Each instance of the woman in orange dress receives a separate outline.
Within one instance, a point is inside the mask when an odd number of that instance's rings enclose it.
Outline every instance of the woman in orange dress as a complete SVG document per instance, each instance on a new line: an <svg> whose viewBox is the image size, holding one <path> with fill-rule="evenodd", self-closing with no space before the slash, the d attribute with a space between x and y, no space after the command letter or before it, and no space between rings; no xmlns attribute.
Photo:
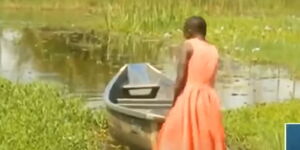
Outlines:
<svg viewBox="0 0 300 150"><path fill-rule="evenodd" d="M210 44L205 40L206 30L206 21L201 17L194 16L187 19L184 26L184 37L186 38L179 59L177 77L176 81L174 102L173 106L166 117L166 119L158 135L158 139L154 148L156 150L225 150L225 136L222 124L222 118L220 108L220 101L214 89L214 81L218 66L218 60L219 58L217 49L214 45Z"/></svg>

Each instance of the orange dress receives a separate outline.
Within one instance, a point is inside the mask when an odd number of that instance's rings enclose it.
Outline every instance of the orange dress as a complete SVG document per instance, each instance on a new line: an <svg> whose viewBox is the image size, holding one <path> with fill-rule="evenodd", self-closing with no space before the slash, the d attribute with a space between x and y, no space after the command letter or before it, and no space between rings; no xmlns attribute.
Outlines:
<svg viewBox="0 0 300 150"><path fill-rule="evenodd" d="M156 150L226 150L225 141L225 136L222 122L219 99L213 87L216 72L218 64L218 53L215 47L205 42L198 39L191 39L186 41L192 46L193 52L189 60L187 68L187 81L183 90L177 98L177 100L174 106L169 112L166 118L166 120L158 134L158 139L154 148Z"/></svg>

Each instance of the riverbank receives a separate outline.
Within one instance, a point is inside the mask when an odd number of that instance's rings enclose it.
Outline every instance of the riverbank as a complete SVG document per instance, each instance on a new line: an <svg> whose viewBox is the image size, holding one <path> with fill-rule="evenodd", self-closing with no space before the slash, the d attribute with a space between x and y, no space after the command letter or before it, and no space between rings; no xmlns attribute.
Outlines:
<svg viewBox="0 0 300 150"><path fill-rule="evenodd" d="M1 138L0 148L7 149L37 149L81 149L88 149L90 150L101 149L107 146L108 136L105 115L102 111L97 112L86 109L82 101L77 98L62 98L62 96L54 86L48 85L41 83L26 84L26 85L12 83L6 80L0 79L0 86L1 103L0 116L1 131L0 140ZM280 103L273 103L224 111L224 125L226 130L227 142L231 149L255 150L262 150L271 148L274 150L279 150L283 148L284 143L284 123L293 122L300 122L299 114L300 100L291 100ZM121 149L117 145L115 149Z"/></svg>

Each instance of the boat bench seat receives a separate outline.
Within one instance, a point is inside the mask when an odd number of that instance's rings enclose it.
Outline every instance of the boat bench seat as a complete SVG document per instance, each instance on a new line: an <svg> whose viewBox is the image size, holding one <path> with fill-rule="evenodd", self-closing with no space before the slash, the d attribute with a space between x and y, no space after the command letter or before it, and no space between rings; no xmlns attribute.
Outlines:
<svg viewBox="0 0 300 150"><path fill-rule="evenodd" d="M172 107L172 106L171 102L170 104L161 104L153 103L155 104L143 103L139 103L137 104L120 104L120 106L129 108L142 109L155 109L168 108Z"/></svg>
<svg viewBox="0 0 300 150"><path fill-rule="evenodd" d="M128 85L124 85L123 88L128 89L150 89L159 88L159 85L157 84L126 84Z"/></svg>
<svg viewBox="0 0 300 150"><path fill-rule="evenodd" d="M125 107L131 108L142 109L153 109L166 108L170 108L172 105L172 101L169 99L160 99L154 98L156 99L139 98L135 99L129 98L118 98L118 105Z"/></svg>
<svg viewBox="0 0 300 150"><path fill-rule="evenodd" d="M156 96L157 93L160 87L160 85L156 82L151 80L150 76L148 72L148 66L144 64L129 64L127 67L127 71L128 83L124 85L123 84L123 89L127 94L128 95L134 96L135 95L131 95L129 91L132 90L149 89L152 91L148 94L145 94L152 97Z"/></svg>
<svg viewBox="0 0 300 150"><path fill-rule="evenodd" d="M173 102L169 99L146 99L138 98L140 99L124 98L118 98L118 104L170 104Z"/></svg>

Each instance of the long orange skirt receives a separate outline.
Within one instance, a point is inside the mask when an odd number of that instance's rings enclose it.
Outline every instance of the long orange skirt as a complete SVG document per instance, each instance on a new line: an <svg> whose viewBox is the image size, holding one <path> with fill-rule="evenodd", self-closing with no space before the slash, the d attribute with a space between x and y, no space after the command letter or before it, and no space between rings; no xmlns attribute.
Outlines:
<svg viewBox="0 0 300 150"><path fill-rule="evenodd" d="M214 89L210 87L204 86L187 85L182 93L177 99L175 106L170 110L167 116L166 120L161 129L158 135L158 139L156 145L154 146L154 150L226 150L225 142L225 138L224 131L222 124L219 99Z"/></svg>

